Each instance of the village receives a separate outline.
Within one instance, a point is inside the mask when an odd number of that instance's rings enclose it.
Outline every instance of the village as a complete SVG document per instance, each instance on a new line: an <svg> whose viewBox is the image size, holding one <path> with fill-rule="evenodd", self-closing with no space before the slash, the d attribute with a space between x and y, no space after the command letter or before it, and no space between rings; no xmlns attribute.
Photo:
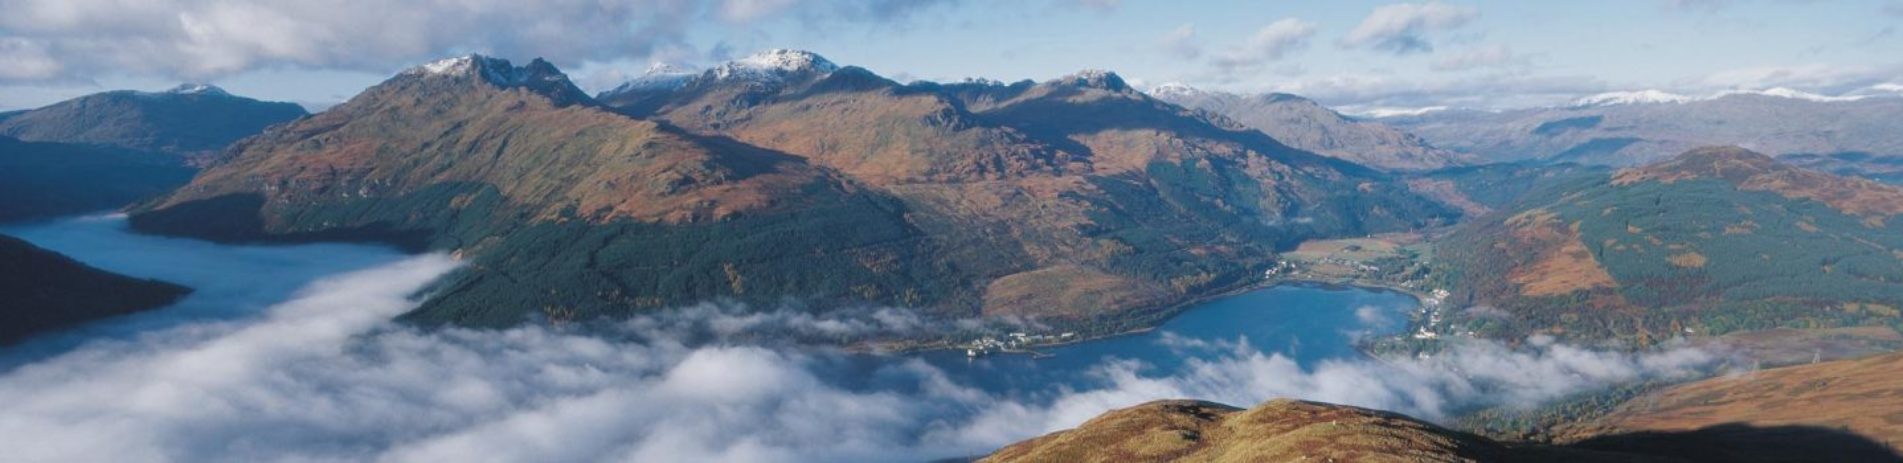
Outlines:
<svg viewBox="0 0 1903 463"><path fill-rule="evenodd" d="M1001 353L1027 354L1035 358L1044 358L1052 355L1031 349L1035 347L1055 345L1076 341L1078 338L1075 332L1065 332L1057 335L1035 334L1020 332L1013 332L1000 339L993 336L985 336L967 343L966 351L967 357L976 358Z"/></svg>

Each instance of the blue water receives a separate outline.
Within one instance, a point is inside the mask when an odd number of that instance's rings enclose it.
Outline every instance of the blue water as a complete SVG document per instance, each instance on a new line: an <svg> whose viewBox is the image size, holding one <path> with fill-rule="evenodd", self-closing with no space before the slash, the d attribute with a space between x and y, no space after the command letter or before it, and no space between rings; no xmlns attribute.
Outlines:
<svg viewBox="0 0 1903 463"><path fill-rule="evenodd" d="M922 354L925 360L943 370L960 383L1001 394L1031 398L1051 391L1053 386L1083 389L1107 386L1105 379L1087 373L1111 359L1142 362L1145 375L1168 375L1180 372L1189 359L1231 356L1239 349L1286 355L1306 367L1325 359L1341 359L1362 356L1353 344L1359 336L1394 333L1404 329L1408 312L1417 307L1415 300L1403 294L1359 289L1304 286L1278 286L1214 300L1193 306L1156 329L1142 333L1049 348L1039 350L1054 355L1042 358L1016 354L998 354L972 359L962 351L947 351Z"/></svg>
<svg viewBox="0 0 1903 463"><path fill-rule="evenodd" d="M406 256L391 247L349 244L324 244L279 246L224 245L203 241L142 235L131 232L123 215L101 215L0 225L0 234L13 236L103 270L135 277L157 279L193 288L193 292L173 306L97 322L60 333L38 337L0 350L0 370L63 352L85 342L132 338L143 333L190 323L227 320L254 314L293 295L295 291L322 277L392 263Z"/></svg>
<svg viewBox="0 0 1903 463"><path fill-rule="evenodd" d="M1319 361L1360 356L1353 346L1358 336L1399 332L1416 302L1406 295L1360 289L1281 285L1198 304L1150 332L1040 349L1048 358L1006 353L971 359L961 350L899 356L861 355L830 357L830 377L852 388L905 388L884 382L881 374L916 358L936 367L958 384L1007 397L1036 402L1067 390L1084 390L1107 386L1108 380L1091 372L1111 360L1140 362L1142 375L1174 375L1195 359L1233 357L1238 349L1282 354L1307 367ZM188 323L211 322L251 315L292 296L297 289L323 277L394 262L405 257L396 250L377 246L337 244L286 246L244 246L141 235L130 232L122 216L103 215L26 224L0 225L0 231L106 270L137 277L162 279L194 288L195 292L172 307L96 323L0 350L0 371L66 351L84 342L133 338L142 333Z"/></svg>

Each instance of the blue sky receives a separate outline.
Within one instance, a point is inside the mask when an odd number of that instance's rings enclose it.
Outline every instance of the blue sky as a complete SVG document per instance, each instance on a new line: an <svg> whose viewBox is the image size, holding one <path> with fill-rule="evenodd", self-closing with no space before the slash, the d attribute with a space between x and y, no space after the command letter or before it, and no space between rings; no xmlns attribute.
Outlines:
<svg viewBox="0 0 1903 463"><path fill-rule="evenodd" d="M239 94L318 105L339 101L409 65L456 53L481 52L521 61L545 55L591 90L608 88L657 60L700 67L767 48L807 48L844 65L858 65L897 79L1047 79L1083 69L1110 69L1138 83L1184 82L1194 86L1240 92L1287 91L1350 108L1450 106L1494 108L1556 103L1596 92L1655 88L1689 94L1782 87L1836 95L1877 84L1903 82L1903 0L1767 0L1447 1L1424 2L1247 0L1182 2L1130 0L644 0L606 1L424 0L242 3L213 0L0 0L0 64L0 100L0 109L31 107L108 88L162 89L184 81L211 81Z"/></svg>

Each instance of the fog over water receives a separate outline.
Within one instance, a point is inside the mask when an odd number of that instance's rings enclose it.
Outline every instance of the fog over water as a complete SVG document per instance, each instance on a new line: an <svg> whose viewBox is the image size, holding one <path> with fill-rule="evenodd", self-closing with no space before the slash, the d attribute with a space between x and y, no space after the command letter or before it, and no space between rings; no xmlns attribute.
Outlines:
<svg viewBox="0 0 1903 463"><path fill-rule="evenodd" d="M1351 356L1287 356L1289 346L1171 331L1114 340L1127 354L1085 360L1075 371L1091 381L1010 385L1007 389L1042 389L1036 393L1002 392L930 356L865 356L748 337L724 337L756 325L826 332L911 330L926 322L900 309L852 310L833 316L714 303L671 310L599 328L526 326L502 331L416 329L389 321L417 304L411 295L459 264L441 255L403 256L387 249L362 246L247 247L128 235L121 217L95 217L0 229L101 267L132 275L165 279L200 289L177 306L0 352L15 362L0 377L0 446L20 461L914 461L985 453L1004 444L1078 424L1106 410L1156 399L1191 397L1242 405L1287 396L1381 408L1433 419L1462 404L1530 404L1616 382L1685 374L1716 361L1713 354L1687 348L1635 354L1601 352L1534 340L1521 349L1476 340L1431 359L1377 361ZM1348 333L1389 318L1346 303L1312 310L1340 310Z"/></svg>

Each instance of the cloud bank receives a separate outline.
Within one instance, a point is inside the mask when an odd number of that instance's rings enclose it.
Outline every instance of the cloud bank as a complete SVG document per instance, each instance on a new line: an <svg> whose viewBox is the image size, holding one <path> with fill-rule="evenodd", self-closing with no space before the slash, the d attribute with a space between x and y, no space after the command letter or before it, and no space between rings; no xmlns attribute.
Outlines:
<svg viewBox="0 0 1903 463"><path fill-rule="evenodd" d="M1364 47L1400 55L1433 51L1433 46L1425 36L1431 32L1454 29L1465 25L1479 17L1477 8L1452 5L1435 1L1424 3L1401 3L1377 7L1341 40L1342 45L1348 47Z"/></svg>
<svg viewBox="0 0 1903 463"><path fill-rule="evenodd" d="M848 378L836 366L861 354L756 344L747 334L764 328L819 333L917 329L911 317L888 310L865 310L830 318L791 312L748 314L715 304L621 323L606 331L533 326L502 331L448 330L425 331L387 322L415 304L409 295L457 265L445 257L430 254L318 281L257 317L180 325L126 340L101 341L0 374L0 438L11 456L30 461L470 461L892 461L981 454L1004 444L1077 424L1108 409L1164 398L1193 397L1246 405L1277 397L1296 397L1394 410L1429 418L1443 417L1456 407L1483 404L1527 405L1602 385L1648 377L1689 375L1715 360L1708 352L1684 349L1638 354L1601 353L1536 339L1517 349L1475 340L1436 357L1393 361L1339 360L1304 367L1288 357L1255 349L1244 339L1211 343L1159 335L1158 346L1195 356L1179 373L1159 375L1137 361L1109 360L1090 370L1106 388L1055 391L1046 398L957 384L943 371L916 357L886 357Z"/></svg>

